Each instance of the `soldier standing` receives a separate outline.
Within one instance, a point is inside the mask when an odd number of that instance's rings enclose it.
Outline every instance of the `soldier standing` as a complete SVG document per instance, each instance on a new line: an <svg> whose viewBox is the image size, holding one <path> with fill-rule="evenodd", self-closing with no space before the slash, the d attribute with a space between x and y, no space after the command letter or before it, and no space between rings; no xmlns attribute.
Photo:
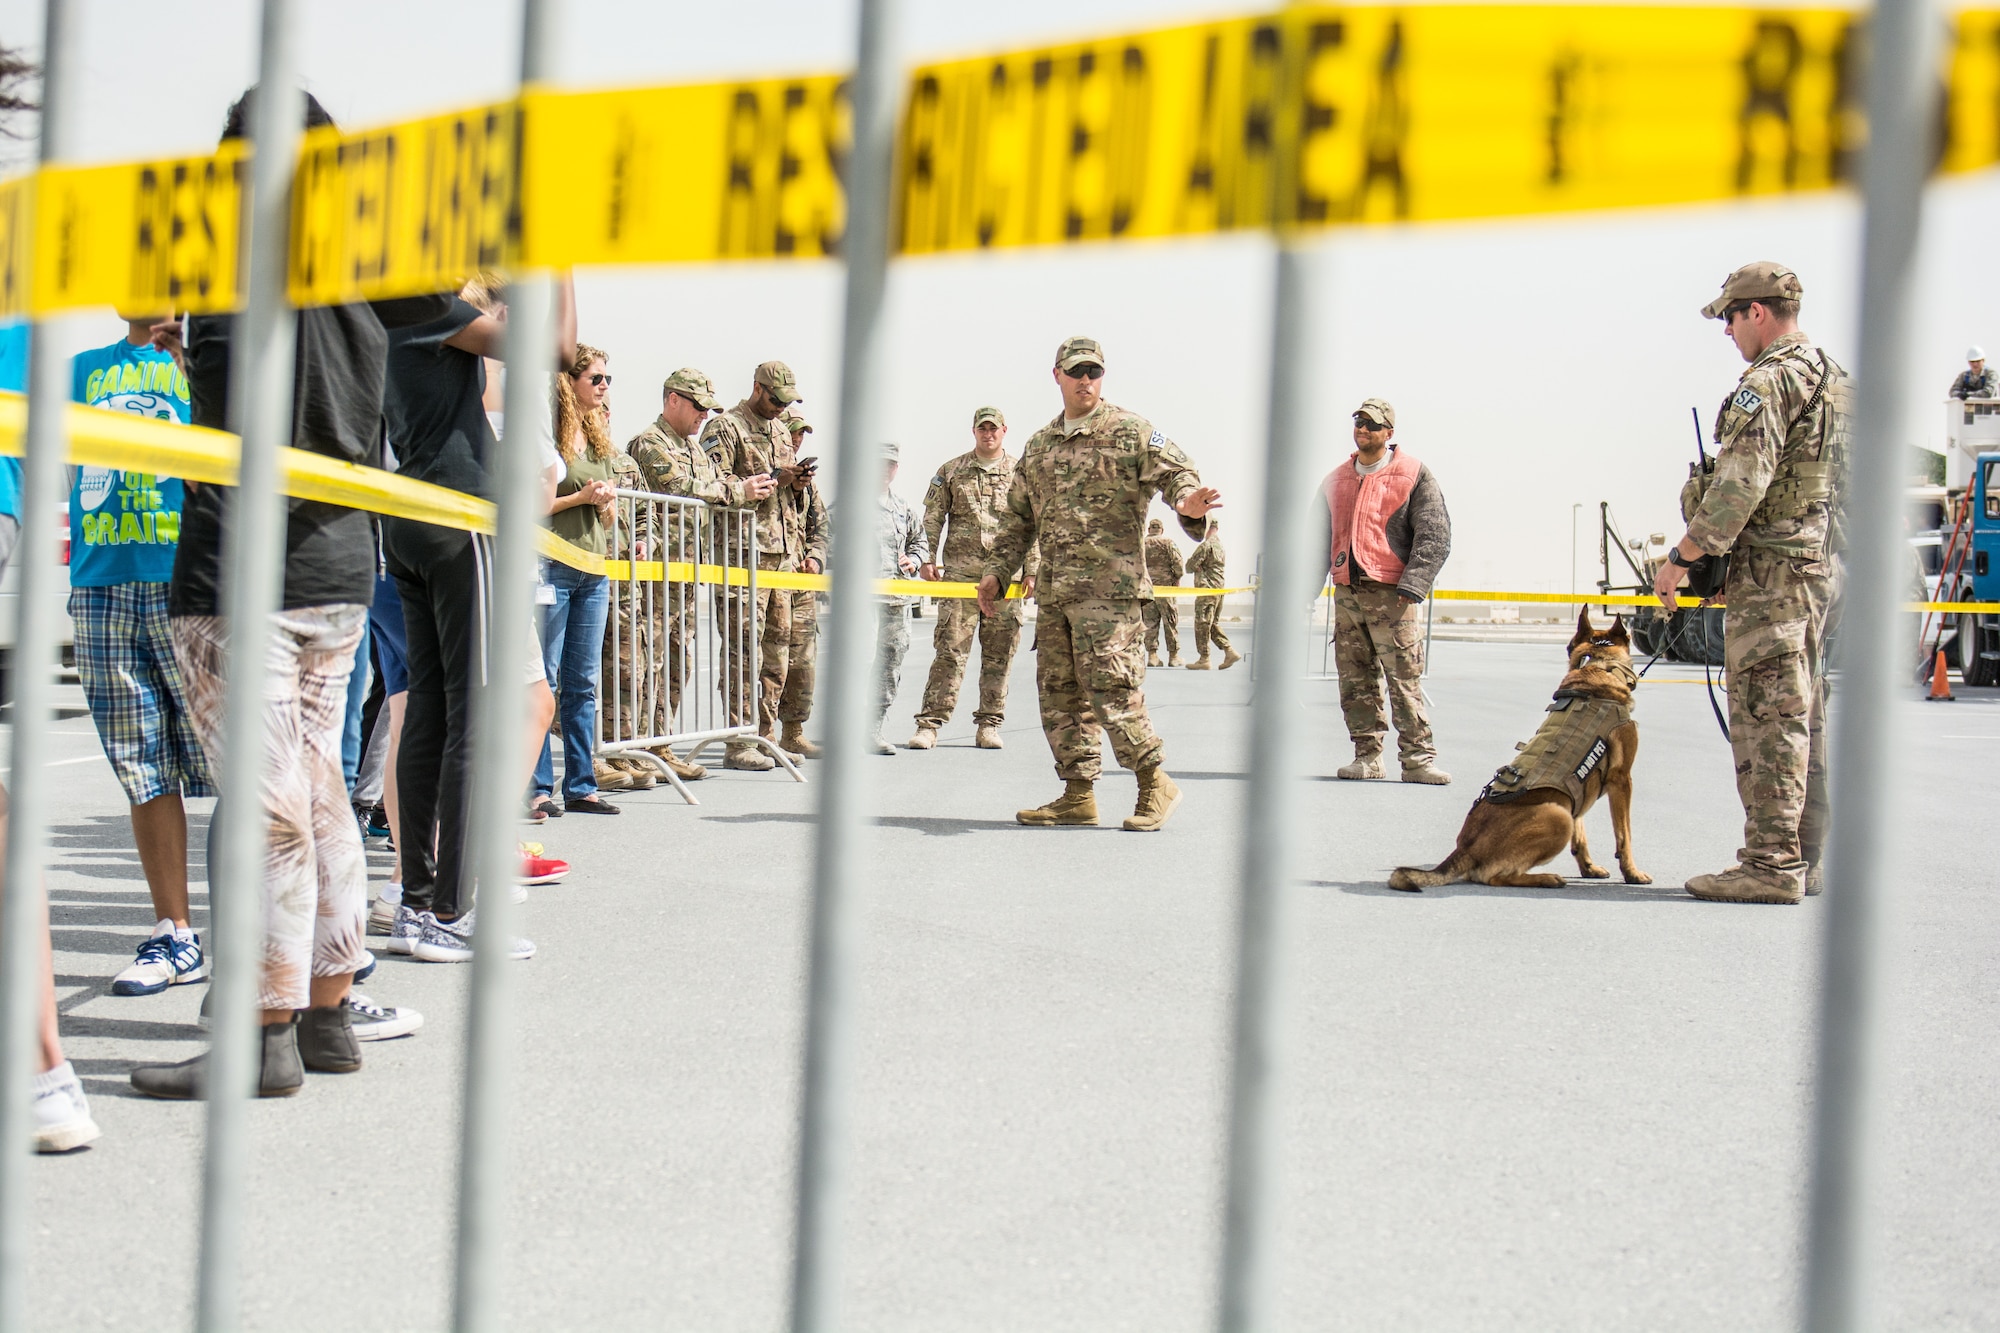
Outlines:
<svg viewBox="0 0 2000 1333"><path fill-rule="evenodd" d="M635 671L648 670L652 654L651 616L646 613L648 589L635 594L631 583L623 578L610 578L611 621L601 649L600 704L601 729L609 740L629 740L655 720L638 718L636 701L645 691L635 688ZM615 561L648 560L652 547L649 511L615 500L607 536L607 559ZM650 790L655 784L656 768L641 759L601 754L594 758L596 785L607 790ZM623 491L645 489L640 467L628 453L621 452L611 458L612 484Z"/></svg>
<svg viewBox="0 0 2000 1333"><path fill-rule="evenodd" d="M880 577L887 579L912 579L932 558L919 515L891 488L899 468L900 449L896 443L883 444L884 477L880 501ZM899 689L903 662L909 646L910 596L889 594L882 599L877 651L878 685L875 736L871 746L877 754L892 755L897 751L882 735L882 725Z"/></svg>
<svg viewBox="0 0 2000 1333"><path fill-rule="evenodd" d="M1335 651L1344 718L1356 751L1354 761L1336 771L1341 780L1376 780L1385 777L1381 756L1393 710L1403 782L1445 786L1451 777L1436 767L1432 731L1423 700L1424 636L1417 612L1450 550L1450 524L1441 491L1428 468L1394 444L1395 409L1381 398L1369 398L1353 413L1355 453L1327 476L1322 486L1320 551L1327 552L1321 578L1330 575L1335 585Z"/></svg>
<svg viewBox="0 0 2000 1333"><path fill-rule="evenodd" d="M1053 376L1063 398L1063 412L1032 436L1017 467L979 586L980 613L993 614L1006 580L1038 540L1045 569L1038 595L1037 678L1043 726L1066 792L1045 806L1018 812L1017 821L1029 825L1096 825L1095 782L1101 771L1099 729L1109 732L1116 760L1138 776L1139 800L1124 829L1145 832L1160 829L1180 801L1180 791L1163 769L1163 743L1152 727L1145 706L1142 606L1151 594L1142 548L1145 514L1155 493L1169 502L1192 537L1200 534L1208 511L1220 507L1219 492L1203 485L1183 451L1141 416L1100 400L1105 357L1095 340L1073 336L1058 347Z"/></svg>
<svg viewBox="0 0 2000 1333"><path fill-rule="evenodd" d="M1975 345L1967 349L1968 369L1956 377L1948 395L1954 399L1989 399L2000 397L2000 374L1987 367L1985 353L1981 347Z"/></svg>
<svg viewBox="0 0 2000 1333"><path fill-rule="evenodd" d="M782 726L781 748L801 759L820 758L821 748L805 739L803 728L812 711L816 673L818 590L801 589L775 592L776 596L790 596L790 635L783 652L785 671L776 715ZM785 497L789 547L798 553L800 572L816 575L824 572L829 536L828 511L811 472L801 470ZM779 419L790 434L794 458L803 452L806 435L814 430L795 406L787 406Z"/></svg>
<svg viewBox="0 0 2000 1333"><path fill-rule="evenodd" d="M1242 659L1219 624L1222 599L1218 596L1199 595L1195 598L1194 625L1196 660L1189 664L1189 670L1210 670L1209 652L1211 641L1225 653L1219 669L1227 670ZM1226 556L1219 536L1221 523L1219 519L1209 518L1207 535L1186 560L1186 570L1197 587L1219 589L1226 586L1225 574Z"/></svg>
<svg viewBox="0 0 2000 1333"><path fill-rule="evenodd" d="M923 579L977 582L999 526L1000 512L1012 483L1017 461L1004 451L1005 418L998 408L980 406L973 415L974 449L945 462L929 485L925 499L924 536L937 561L922 566ZM939 601L934 638L935 653L915 734L907 746L913 750L932 750L938 732L954 712L976 632L980 651L979 703L974 715L978 748L1004 749L999 729L1004 719L1009 673L1023 622L1023 599L1001 600L992 615L983 617L971 599L947 598ZM1022 569L1023 598L1034 596L1039 554L1031 546Z"/></svg>
<svg viewBox="0 0 2000 1333"><path fill-rule="evenodd" d="M1725 640L1731 743L1745 819L1744 845L1730 869L1689 879L1688 893L1714 902L1797 903L1805 893L1817 892L1828 810L1825 754L1825 633L1839 575L1837 517L1850 428L1850 384L1844 371L1796 327L1803 284L1784 266L1764 261L1733 272L1702 315L1719 320L1749 366L1722 405L1714 427L1717 463L1692 501L1688 528L1661 566L1654 587L1663 604L1672 607L1688 566L1703 555L1729 555Z"/></svg>
<svg viewBox="0 0 2000 1333"><path fill-rule="evenodd" d="M748 507L770 497L776 485L768 476L724 477L697 442L710 412L720 409L710 377L695 368L682 368L665 378L661 415L626 446L639 467L646 491L695 499L720 509ZM664 669L668 711L678 715L683 684L692 672L687 649L694 629L696 586L688 581L663 584L666 625ZM694 562L703 558L691 520L670 514L667 532L659 535L658 546L665 561ZM665 744L652 749L683 781L706 777L705 767L681 759ZM655 634L654 658L658 662L660 638Z"/></svg>
<svg viewBox="0 0 2000 1333"><path fill-rule="evenodd" d="M1163 627L1169 656L1165 665L1180 667L1178 610L1173 597L1156 597L1142 606L1149 668L1163 666L1159 653L1161 633ZM1179 586L1184 573L1184 565L1177 546L1164 532L1163 522L1156 518L1149 521L1144 549L1149 578L1156 590L1162 586Z"/></svg>
<svg viewBox="0 0 2000 1333"><path fill-rule="evenodd" d="M756 506L755 538L757 566L760 571L794 571L799 554L791 549L783 496L803 470L796 466L789 431L777 420L785 407L800 400L793 373L785 363L770 360L756 367L750 397L708 422L701 443L720 474L738 478L768 477L777 488ZM735 661L725 685L729 723L736 727L756 722L760 734L771 737L783 687L790 634L791 591L760 586L753 601L733 590L724 597L725 629ZM726 767L758 771L774 768L774 760L751 742L735 740L726 746ZM761 669L757 662L760 638L763 650Z"/></svg>

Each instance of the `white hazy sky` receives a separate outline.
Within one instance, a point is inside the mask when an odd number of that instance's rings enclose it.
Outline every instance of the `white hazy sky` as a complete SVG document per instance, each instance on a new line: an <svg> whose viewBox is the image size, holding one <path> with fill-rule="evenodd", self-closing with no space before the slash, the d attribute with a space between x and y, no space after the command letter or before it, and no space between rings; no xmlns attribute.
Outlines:
<svg viewBox="0 0 2000 1333"><path fill-rule="evenodd" d="M1608 500L1630 535L1677 529L1676 498L1692 448L1691 405L1709 417L1742 366L1716 326L1695 315L1730 269L1755 258L1794 266L1808 288L1804 326L1852 368L1856 338L1858 207L1832 196L1540 219L1382 227L1331 236L1316 261L1315 390L1326 411L1316 466L1326 470L1349 453L1348 414L1362 396L1388 397L1399 409L1399 440L1439 475L1457 532L1446 586L1566 591L1571 581L1571 509L1584 506L1582 581L1594 578L1595 507ZM1260 503L1272 262L1266 242L1246 237L901 261L893 274L889 435L903 443L902 492L916 500L934 464L970 446L970 410L989 401L1008 412L1015 448L1059 407L1046 369L1062 336L1088 332L1108 348L1107 396L1148 416L1182 444L1228 500L1232 581L1249 575ZM706 368L733 402L758 360L781 357L798 371L811 418L832 425L839 361L840 270L830 263L787 263L579 273L582 336L613 356L615 427L628 437L655 414L659 379L683 363ZM177 7L127 0L70 0L88 37L84 158L114 160L202 150L213 143L227 104L254 77L256 4L232 0ZM462 0L303 0L308 85L342 123L357 127L507 94L519 58L513 6ZM557 67L572 86L631 84L843 67L853 60L852 4L782 0L727 6L672 0L570 0ZM2000 343L2000 270L1992 252L2000 175L1934 185L1926 220L1908 441L1941 447L1943 392L1968 342ZM1013 0L1007 5L907 0L901 46L914 58L1119 30L1268 6L1101 0ZM0 41L39 48L42 5L0 0ZM78 337L78 347L108 341L117 331L107 312L102 333Z"/></svg>

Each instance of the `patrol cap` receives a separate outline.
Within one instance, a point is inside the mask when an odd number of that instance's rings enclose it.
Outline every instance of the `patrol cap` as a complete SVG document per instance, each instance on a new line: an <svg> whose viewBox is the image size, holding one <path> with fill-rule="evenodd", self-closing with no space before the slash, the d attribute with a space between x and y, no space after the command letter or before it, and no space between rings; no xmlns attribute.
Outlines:
<svg viewBox="0 0 2000 1333"><path fill-rule="evenodd" d="M796 379L790 367L781 361L768 361L758 366L754 374L754 382L767 388L781 407L803 399L797 390Z"/></svg>
<svg viewBox="0 0 2000 1333"><path fill-rule="evenodd" d="M1790 269L1773 261L1760 261L1740 267L1725 279L1720 295L1701 310L1705 318L1722 319L1727 306L1739 301L1782 299L1797 300L1802 297L1803 285Z"/></svg>
<svg viewBox="0 0 2000 1333"><path fill-rule="evenodd" d="M886 442L881 446L883 461L890 463L900 463L900 445L894 442Z"/></svg>
<svg viewBox="0 0 2000 1333"><path fill-rule="evenodd" d="M1376 397L1371 397L1364 400L1354 413L1355 417L1365 417L1377 425L1391 427L1395 426L1395 413L1393 407L1386 400Z"/></svg>
<svg viewBox="0 0 2000 1333"><path fill-rule="evenodd" d="M1055 366L1066 373L1083 364L1095 364L1103 368L1106 363L1102 348L1096 340L1080 336L1074 336L1065 340L1057 349Z"/></svg>
<svg viewBox="0 0 2000 1333"><path fill-rule="evenodd" d="M1164 530L1163 521L1157 518L1154 518L1149 521L1147 531L1149 535L1163 534Z"/></svg>
<svg viewBox="0 0 2000 1333"><path fill-rule="evenodd" d="M1983 361L1987 358L1984 349L1977 345L1972 345L1967 349L1966 358L1967 362Z"/></svg>
<svg viewBox="0 0 2000 1333"><path fill-rule="evenodd" d="M663 383L663 398L668 391L677 393L707 410L714 411L720 409L721 405L716 395L712 382L705 373L690 367L684 367L670 374Z"/></svg>
<svg viewBox="0 0 2000 1333"><path fill-rule="evenodd" d="M814 429L795 407L787 406L780 414L779 419L784 422L788 430L793 434L804 433L811 433Z"/></svg>
<svg viewBox="0 0 2000 1333"><path fill-rule="evenodd" d="M995 424L1004 429L1006 424L1004 415L997 407L989 406L983 406L976 409L972 418L972 423L975 428L988 422Z"/></svg>

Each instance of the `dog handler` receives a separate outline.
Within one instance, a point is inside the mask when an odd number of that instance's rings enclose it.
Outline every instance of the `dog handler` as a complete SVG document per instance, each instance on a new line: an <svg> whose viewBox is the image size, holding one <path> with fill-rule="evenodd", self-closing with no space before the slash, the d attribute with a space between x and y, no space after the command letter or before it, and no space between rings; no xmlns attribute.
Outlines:
<svg viewBox="0 0 2000 1333"><path fill-rule="evenodd" d="M1729 555L1725 643L1731 741L1746 827L1736 866L1687 881L1691 895L1718 902L1792 903L1817 890L1828 815L1824 654L1828 614L1839 578L1837 513L1850 429L1851 399L1847 374L1796 327L1803 284L1783 265L1763 261L1736 270L1701 314L1720 321L1749 366L1719 411L1714 428L1717 455L1713 474L1695 478L1682 502L1690 524L1656 577L1655 592L1670 610L1689 565L1704 555Z"/></svg>

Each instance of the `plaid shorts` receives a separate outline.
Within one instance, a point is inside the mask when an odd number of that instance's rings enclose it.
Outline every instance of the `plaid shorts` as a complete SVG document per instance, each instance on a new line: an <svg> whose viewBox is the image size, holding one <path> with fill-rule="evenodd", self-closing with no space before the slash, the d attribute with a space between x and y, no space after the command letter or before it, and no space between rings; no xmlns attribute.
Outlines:
<svg viewBox="0 0 2000 1333"><path fill-rule="evenodd" d="M168 583L129 583L109 586L72 588L68 607L75 625L75 658L84 693L105 752L132 805L143 804L164 795L211 796L215 794L206 755L190 720L180 667L176 659L168 619Z"/></svg>

